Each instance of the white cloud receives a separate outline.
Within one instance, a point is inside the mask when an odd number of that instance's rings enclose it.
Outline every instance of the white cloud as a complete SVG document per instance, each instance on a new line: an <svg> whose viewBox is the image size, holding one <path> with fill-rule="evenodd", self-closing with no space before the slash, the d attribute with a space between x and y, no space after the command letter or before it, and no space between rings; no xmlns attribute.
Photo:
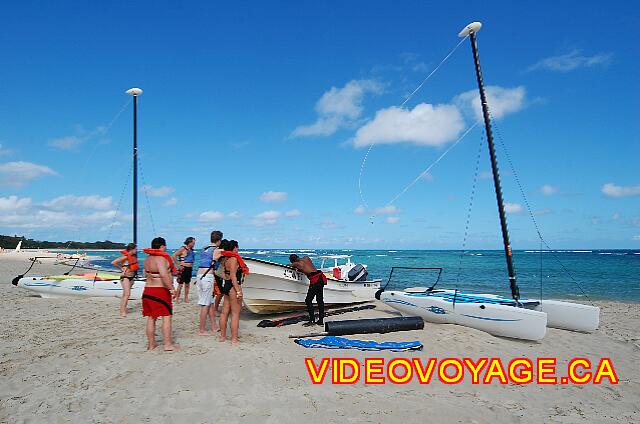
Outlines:
<svg viewBox="0 0 640 424"><path fill-rule="evenodd" d="M551 196L558 193L559 190L557 186L549 185L550 184L545 184L540 188L540 192L544 195L547 196Z"/></svg>
<svg viewBox="0 0 640 424"><path fill-rule="evenodd" d="M102 210L112 208L112 196L104 197L97 195L82 196L70 195L64 195L43 203L43 205L47 208L55 210L80 209L95 209Z"/></svg>
<svg viewBox="0 0 640 424"><path fill-rule="evenodd" d="M285 192L268 191L268 192L263 193L259 196L259 200L263 202L278 202L287 200L288 196L289 195Z"/></svg>
<svg viewBox="0 0 640 424"><path fill-rule="evenodd" d="M75 213L75 209L72 206L69 211L45 209L32 204L31 205L21 209L14 210L13 212L0 214L0 227L8 227L14 229L18 228L23 229L60 229L79 230L85 228L95 229L98 224L110 224L105 228L110 228L111 224L115 225L119 225L117 221L130 220L131 216L118 214L115 210L93 212L89 214Z"/></svg>
<svg viewBox="0 0 640 424"><path fill-rule="evenodd" d="M256 215L256 218L261 219L276 219L280 217L281 216L281 212L273 210L269 210L260 213Z"/></svg>
<svg viewBox="0 0 640 424"><path fill-rule="evenodd" d="M171 197L164 202L162 206L166 207L170 207L176 205L178 202L176 197Z"/></svg>
<svg viewBox="0 0 640 424"><path fill-rule="evenodd" d="M32 202L31 198L19 198L14 195L7 197L0 197L0 211L5 212L12 212L23 209L27 208L31 206Z"/></svg>
<svg viewBox="0 0 640 424"><path fill-rule="evenodd" d="M541 216L553 214L555 212L551 209L547 208L539 210L538 210L533 213L537 216Z"/></svg>
<svg viewBox="0 0 640 424"><path fill-rule="evenodd" d="M421 103L410 110L397 107L391 107L377 111L375 117L357 130L353 143L356 147L367 146L371 144L390 144L408 142L421 145L438 146L456 139L465 126L461 113L456 106L447 104L435 105Z"/></svg>
<svg viewBox="0 0 640 424"><path fill-rule="evenodd" d="M80 137L74 136L69 136L50 140L48 143L51 146L63 150L72 150L79 146L83 141Z"/></svg>
<svg viewBox="0 0 640 424"><path fill-rule="evenodd" d="M216 211L206 211L199 214L198 220L202 222L215 222L224 219L224 215L222 212Z"/></svg>
<svg viewBox="0 0 640 424"><path fill-rule="evenodd" d="M297 217L301 215L301 213L298 209L294 209L286 212L283 214L287 217Z"/></svg>
<svg viewBox="0 0 640 424"><path fill-rule="evenodd" d="M0 144L0 157L7 155L9 155L13 152L11 150L4 148L2 144Z"/></svg>
<svg viewBox="0 0 640 424"><path fill-rule="evenodd" d="M175 190L174 188L167 186L158 187L154 187L150 185L144 185L142 188L147 194L150 197L164 197L174 192Z"/></svg>
<svg viewBox="0 0 640 424"><path fill-rule="evenodd" d="M631 238L634 240L640 240L640 235L636 235Z"/></svg>
<svg viewBox="0 0 640 424"><path fill-rule="evenodd" d="M390 224L394 224L398 222L401 219L398 217L394 216L390 216L385 219L386 222Z"/></svg>
<svg viewBox="0 0 640 424"><path fill-rule="evenodd" d="M277 224L279 218L281 217L282 213L278 211L273 210L269 210L260 213L256 215L254 219L251 222L251 224L258 227L269 226Z"/></svg>
<svg viewBox="0 0 640 424"><path fill-rule="evenodd" d="M0 164L0 185L3 185L17 187L21 187L32 180L44 176L54 176L59 174L47 166L35 164L30 162L20 161L16 161L14 162L8 162Z"/></svg>
<svg viewBox="0 0 640 424"><path fill-rule="evenodd" d="M400 210L394 205L388 205L383 207L377 208L373 211L377 214L382 215L391 215L400 213Z"/></svg>
<svg viewBox="0 0 640 424"><path fill-rule="evenodd" d="M523 208L521 204L515 203L505 203L504 206L505 212L509 214L518 214L523 212Z"/></svg>
<svg viewBox="0 0 640 424"><path fill-rule="evenodd" d="M380 83L374 80L353 80L348 82L345 86L341 88L333 87L328 91L323 94L316 104L315 109L318 116L317 120L313 124L297 127L291 134L291 138L311 136L326 136L331 135L341 128L351 126L362 115L363 109L362 102L365 95L369 93L376 94L382 92L382 87Z"/></svg>
<svg viewBox="0 0 640 424"><path fill-rule="evenodd" d="M112 220L117 216L117 212L114 210L105 211L95 212L88 215L83 216L82 219L85 222L94 223L107 221Z"/></svg>
<svg viewBox="0 0 640 424"><path fill-rule="evenodd" d="M48 144L52 147L62 150L74 150L82 144L94 138L104 135L107 131L107 127L103 126L97 126L94 130L90 131L85 130L81 125L75 125L75 135L62 137L49 140Z"/></svg>
<svg viewBox="0 0 640 424"><path fill-rule="evenodd" d="M237 211L233 211L227 214L227 218L232 219L238 219L242 217L242 215Z"/></svg>
<svg viewBox="0 0 640 424"><path fill-rule="evenodd" d="M354 209L353 213L357 215L363 215L366 213L366 209L364 205L359 205Z"/></svg>
<svg viewBox="0 0 640 424"><path fill-rule="evenodd" d="M619 220L620 216L620 214L619 213L615 213L612 215L612 219L615 220Z"/></svg>
<svg viewBox="0 0 640 424"><path fill-rule="evenodd" d="M500 119L508 114L516 112L520 110L525 106L526 87L520 86L513 88L506 88L498 86L486 86L486 90L487 101L491 115L495 119ZM455 97L453 101L466 111L472 111L476 121L483 119L483 113L479 95L477 90L470 90Z"/></svg>
<svg viewBox="0 0 640 424"><path fill-rule="evenodd" d="M640 185L634 186L629 186L625 187L623 186L619 186L613 183L604 184L601 190L603 194L609 197L617 198L637 196L640 195Z"/></svg>
<svg viewBox="0 0 640 424"><path fill-rule="evenodd" d="M574 50L570 52L562 55L548 57L541 60L528 68L527 71L541 70L546 70L562 72L568 72L576 69L580 67L590 67L598 65L605 66L611 62L612 53L599 53L592 56L586 56L582 54L581 50Z"/></svg>
<svg viewBox="0 0 640 424"><path fill-rule="evenodd" d="M321 229L328 230L342 229L345 227L332 221L326 221L322 223L320 225Z"/></svg>

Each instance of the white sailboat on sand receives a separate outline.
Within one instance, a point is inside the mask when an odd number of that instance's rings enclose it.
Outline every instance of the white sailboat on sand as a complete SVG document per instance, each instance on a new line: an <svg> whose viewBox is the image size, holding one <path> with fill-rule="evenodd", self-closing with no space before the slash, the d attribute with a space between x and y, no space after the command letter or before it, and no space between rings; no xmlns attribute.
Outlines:
<svg viewBox="0 0 640 424"><path fill-rule="evenodd" d="M71 274L71 271L77 267L78 258L72 268L66 273L61 275L39 276L25 276L40 258L36 256L32 260L32 264L26 272L13 279L12 284L16 286L30 291L44 298L77 297L121 297L123 290L120 283L120 275L115 273L93 271L89 272ZM133 242L137 245L137 98L143 91L138 88L132 88L125 92L133 97ZM143 278L137 276L131 289L130 299L141 299L145 282Z"/></svg>
<svg viewBox="0 0 640 424"><path fill-rule="evenodd" d="M480 294L463 292L456 290L436 290L435 284L430 287L416 287L399 291L382 289L376 293L376 298L396 309L403 315L412 316L417 315L432 323L443 323L463 325L490 333L494 335L529 340L540 340L545 336L547 327L586 332L594 331L599 326L599 307L554 300L539 300L521 299L514 270L511 250L493 141L488 105L485 93L477 48L476 35L481 27L481 23L475 22L468 25L459 33L459 37L469 37L471 42L486 131L503 239L512 298L491 294Z"/></svg>

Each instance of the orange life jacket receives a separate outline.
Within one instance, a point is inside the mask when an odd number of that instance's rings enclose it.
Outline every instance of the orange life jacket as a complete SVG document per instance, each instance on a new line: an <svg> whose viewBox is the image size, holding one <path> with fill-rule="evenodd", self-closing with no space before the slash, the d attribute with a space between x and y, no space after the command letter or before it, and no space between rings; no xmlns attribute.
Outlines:
<svg viewBox="0 0 640 424"><path fill-rule="evenodd" d="M143 252L149 255L156 256L161 256L165 258L168 263L169 263L172 274L177 274L178 272L170 255L164 251L159 249L146 248L142 250L144 251Z"/></svg>
<svg viewBox="0 0 640 424"><path fill-rule="evenodd" d="M242 270L244 275L250 274L249 273L249 269L244 261L241 256L237 253L230 251L223 251L222 250L221 255L225 257L233 257L237 259L239 266Z"/></svg>
<svg viewBox="0 0 640 424"><path fill-rule="evenodd" d="M127 257L127 266L129 271L134 272L139 270L139 262L138 264L137 254L133 254L129 251L123 249L120 253Z"/></svg>

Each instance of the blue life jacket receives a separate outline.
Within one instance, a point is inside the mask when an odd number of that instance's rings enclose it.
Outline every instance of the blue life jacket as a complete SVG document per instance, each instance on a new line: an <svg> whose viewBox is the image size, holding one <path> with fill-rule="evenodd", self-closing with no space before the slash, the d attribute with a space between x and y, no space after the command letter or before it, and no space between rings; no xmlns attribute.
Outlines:
<svg viewBox="0 0 640 424"><path fill-rule="evenodd" d="M199 268L210 268L213 262L214 270L217 269L218 265L217 261L213 261L213 253L216 247L211 245L206 247L201 251L199 264Z"/></svg>
<svg viewBox="0 0 640 424"><path fill-rule="evenodd" d="M193 249L188 249L185 245L184 247L187 252L186 255L182 257L182 261L185 263L189 263L193 264L195 259L195 254Z"/></svg>

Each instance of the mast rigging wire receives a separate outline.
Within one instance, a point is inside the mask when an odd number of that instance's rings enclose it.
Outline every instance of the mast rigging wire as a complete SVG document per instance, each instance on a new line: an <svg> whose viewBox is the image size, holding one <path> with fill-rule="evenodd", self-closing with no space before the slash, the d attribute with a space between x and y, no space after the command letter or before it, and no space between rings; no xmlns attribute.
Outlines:
<svg viewBox="0 0 640 424"><path fill-rule="evenodd" d="M406 104L444 64L468 37L468 35L459 41L455 47L449 52L418 86L413 92L408 95L400 105L402 109ZM362 189L362 178L365 165L369 155L375 144L376 143L372 143L367 150L361 164L358 179L358 188L361 202L365 209L365 210L369 209L368 205L364 197Z"/></svg>
<svg viewBox="0 0 640 424"><path fill-rule="evenodd" d="M541 231L533 213L519 178L512 161L508 150L501 134L498 128L495 124L495 120L492 115L489 109L489 114L491 115L493 126L496 131L497 137L504 152L511 171L513 174L529 215L532 221L539 239L549 251L565 273L567 274L572 281L580 290L587 300L593 304L593 302L589 297L581 285L573 276L552 250L549 245L543 237Z"/></svg>

